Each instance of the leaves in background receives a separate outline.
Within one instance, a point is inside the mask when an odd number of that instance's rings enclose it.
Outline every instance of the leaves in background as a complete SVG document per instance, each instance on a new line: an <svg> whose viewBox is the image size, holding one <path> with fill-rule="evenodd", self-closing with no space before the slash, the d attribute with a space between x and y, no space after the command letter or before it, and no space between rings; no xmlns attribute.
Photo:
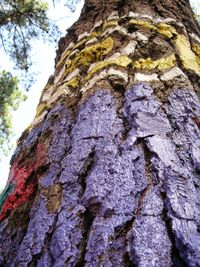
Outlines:
<svg viewBox="0 0 200 267"><path fill-rule="evenodd" d="M11 73L5 71L1 71L0 74L0 155L1 155L7 152L10 148L9 142L12 135L12 129L11 116L12 111L15 111L18 107L20 102L26 99L26 97L24 93L19 89L19 82L17 78L18 77L13 77Z"/></svg>

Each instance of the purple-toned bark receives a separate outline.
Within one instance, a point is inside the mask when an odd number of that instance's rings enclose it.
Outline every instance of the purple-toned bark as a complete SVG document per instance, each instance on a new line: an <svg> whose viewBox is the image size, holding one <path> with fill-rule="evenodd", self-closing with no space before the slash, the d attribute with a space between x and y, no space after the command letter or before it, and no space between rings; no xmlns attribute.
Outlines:
<svg viewBox="0 0 200 267"><path fill-rule="evenodd" d="M146 267L200 267L200 133L199 70L198 39L199 29L192 18L188 21L188 17L191 12L186 0L162 1L104 1L88 0L79 21L69 30L69 34L60 42L55 71L42 94L37 114L32 126L23 133L11 162L11 172L8 184L0 199L0 267L127 267L131 266Z"/></svg>
<svg viewBox="0 0 200 267"><path fill-rule="evenodd" d="M198 266L200 262L199 255L200 242L199 225L199 210L198 171L199 158L188 148L199 144L199 130L191 118L198 115L199 101L189 89L174 90L166 104L162 108L158 100L154 97L152 89L143 83L130 87L125 94L123 107L117 113L117 105L115 97L107 90L98 91L80 106L76 120L72 119L70 112L64 107L59 106L50 113L42 127L42 131L50 130L54 133L48 153L50 168L40 177L41 191L59 183L61 189L57 193L62 194L58 208L49 213L47 206L47 194L39 196L32 208L30 214L30 221L26 230L25 234L9 230L6 226L8 218L1 225L1 260L8 266L29 266L29 263L37 262L37 266L108 266L127 266L128 262L133 263L137 266L171 266L173 262L181 267L182 261L191 266ZM15 256L10 258L11 250ZM178 125L174 131L174 122ZM51 120L57 116L57 120ZM178 149L182 143L182 149ZM167 117L165 111L170 115Z"/></svg>

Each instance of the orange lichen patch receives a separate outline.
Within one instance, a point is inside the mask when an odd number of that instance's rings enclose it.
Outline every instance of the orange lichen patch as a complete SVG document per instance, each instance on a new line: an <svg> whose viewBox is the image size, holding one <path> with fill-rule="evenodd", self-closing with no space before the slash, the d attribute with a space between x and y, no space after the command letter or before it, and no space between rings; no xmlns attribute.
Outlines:
<svg viewBox="0 0 200 267"><path fill-rule="evenodd" d="M194 44L193 43L192 48L193 52L195 53L197 57L197 61L200 66L200 45Z"/></svg>
<svg viewBox="0 0 200 267"><path fill-rule="evenodd" d="M54 184L56 185L52 185L47 188L43 189L44 195L46 196L47 200L47 208L50 213L55 213L59 208L61 203L62 195L62 188L60 184Z"/></svg>
<svg viewBox="0 0 200 267"><path fill-rule="evenodd" d="M200 130L200 116L196 116L198 117L194 117L193 120L197 125Z"/></svg>

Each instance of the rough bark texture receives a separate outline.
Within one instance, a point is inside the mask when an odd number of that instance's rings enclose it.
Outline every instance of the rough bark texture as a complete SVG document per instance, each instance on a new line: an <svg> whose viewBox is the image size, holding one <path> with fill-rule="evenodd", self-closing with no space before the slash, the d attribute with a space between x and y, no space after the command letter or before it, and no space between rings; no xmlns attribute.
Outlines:
<svg viewBox="0 0 200 267"><path fill-rule="evenodd" d="M77 267L115 266L164 267L200 266L200 107L199 103L200 51L199 27L194 20L187 0L167 1L152 0L122 1L104 1L88 0L84 6L80 20L71 27L67 36L60 41L56 62L55 73L50 79L42 94L35 119L19 140L18 147L11 161L12 165L7 186L0 198L0 266L10 267L52 267L72 266Z"/></svg>

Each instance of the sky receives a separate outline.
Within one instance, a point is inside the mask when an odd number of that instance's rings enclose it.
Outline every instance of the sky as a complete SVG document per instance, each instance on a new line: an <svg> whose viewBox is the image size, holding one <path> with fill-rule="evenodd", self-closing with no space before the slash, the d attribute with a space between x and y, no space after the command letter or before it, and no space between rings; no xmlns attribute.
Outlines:
<svg viewBox="0 0 200 267"><path fill-rule="evenodd" d="M41 92L45 85L50 75L53 74L54 68L54 62L56 47L52 45L45 43L41 40L39 40L32 43L33 48L32 53L32 57L34 60L34 69L38 74L36 78L36 81L30 90L28 94L28 99L20 105L19 109L15 112L14 112L12 117L13 121L13 128L15 135L12 140L15 144L16 141L20 136L23 131L27 128L32 121L34 117L36 108L39 101L40 96ZM80 14L81 9L83 5L83 0L78 4L74 13L73 13L66 7L64 7L62 3L56 3L54 8L52 0L48 0L49 6L49 15L56 23L59 27L64 36L66 32L66 29L70 27L78 18ZM7 157L1 157L0 166L0 192L5 187L8 176L9 170L9 162L13 152L12 150ZM0 50L1 65L3 64L4 69L11 70L12 72L12 64L2 50ZM195 8L198 9L198 13L200 13L200 0L189 0Z"/></svg>

